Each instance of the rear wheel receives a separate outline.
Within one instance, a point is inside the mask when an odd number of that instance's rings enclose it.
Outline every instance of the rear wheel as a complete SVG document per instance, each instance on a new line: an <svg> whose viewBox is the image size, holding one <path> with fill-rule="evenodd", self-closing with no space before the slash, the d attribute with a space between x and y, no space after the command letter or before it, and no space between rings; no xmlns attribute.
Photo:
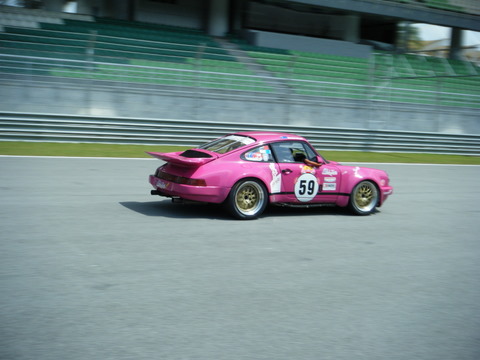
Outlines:
<svg viewBox="0 0 480 360"><path fill-rule="evenodd" d="M368 181L362 181L355 186L351 193L349 207L355 214L360 215L366 215L370 214L375 211L379 198L379 193L377 187L372 182Z"/></svg>
<svg viewBox="0 0 480 360"><path fill-rule="evenodd" d="M245 220L254 219L261 215L265 209L268 201L267 192L264 185L257 180L251 179L248 179L237 182L228 196L226 204L229 211L234 217Z"/></svg>

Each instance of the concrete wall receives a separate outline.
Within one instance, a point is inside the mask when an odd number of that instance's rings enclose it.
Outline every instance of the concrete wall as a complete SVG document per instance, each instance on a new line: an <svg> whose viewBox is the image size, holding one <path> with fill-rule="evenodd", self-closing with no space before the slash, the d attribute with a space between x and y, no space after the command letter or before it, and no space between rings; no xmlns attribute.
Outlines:
<svg viewBox="0 0 480 360"><path fill-rule="evenodd" d="M193 90L186 92L176 92L160 87L153 87L149 89L118 88L104 89L90 85L72 87L62 84L45 86L37 85L24 86L13 83L4 82L0 87L0 108L4 111L103 116L112 117L161 118L231 122L279 124L383 130L400 130L463 134L480 134L480 115L479 110L402 104L378 103L373 102L319 98L309 101L304 98L287 97L283 95L264 97L259 93L243 94L243 98L223 92Z"/></svg>

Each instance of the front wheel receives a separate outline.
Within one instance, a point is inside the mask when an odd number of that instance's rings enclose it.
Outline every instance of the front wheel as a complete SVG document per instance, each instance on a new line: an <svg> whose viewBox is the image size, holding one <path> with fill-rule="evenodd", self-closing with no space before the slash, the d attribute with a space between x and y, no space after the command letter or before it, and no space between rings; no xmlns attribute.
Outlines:
<svg viewBox="0 0 480 360"><path fill-rule="evenodd" d="M226 201L226 205L230 213L236 218L245 220L254 219L261 215L265 209L268 201L267 196L267 192L264 185L257 180L251 179L245 179L247 180L242 180L236 183L232 189Z"/></svg>
<svg viewBox="0 0 480 360"><path fill-rule="evenodd" d="M377 187L372 182L368 181L362 181L355 186L351 193L349 207L355 214L360 215L366 215L370 214L374 212L378 203L379 197L379 193Z"/></svg>

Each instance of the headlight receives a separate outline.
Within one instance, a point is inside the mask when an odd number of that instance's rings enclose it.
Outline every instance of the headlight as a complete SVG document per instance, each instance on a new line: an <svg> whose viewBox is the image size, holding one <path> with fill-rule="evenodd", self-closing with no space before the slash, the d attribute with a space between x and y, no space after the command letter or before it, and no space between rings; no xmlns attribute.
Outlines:
<svg viewBox="0 0 480 360"><path fill-rule="evenodd" d="M382 177L380 181L380 184L383 188L383 186L388 186L389 184L389 180L388 176L384 176L386 177Z"/></svg>

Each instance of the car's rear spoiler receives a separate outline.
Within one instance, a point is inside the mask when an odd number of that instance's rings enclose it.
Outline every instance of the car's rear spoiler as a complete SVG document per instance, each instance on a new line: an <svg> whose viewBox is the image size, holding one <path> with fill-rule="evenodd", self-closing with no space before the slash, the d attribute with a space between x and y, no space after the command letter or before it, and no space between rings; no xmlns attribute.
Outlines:
<svg viewBox="0 0 480 360"><path fill-rule="evenodd" d="M181 156L182 152L164 153L151 152L147 152L147 154L159 159L175 165L186 167L198 167L207 163L215 159L217 157L212 157L192 158Z"/></svg>

